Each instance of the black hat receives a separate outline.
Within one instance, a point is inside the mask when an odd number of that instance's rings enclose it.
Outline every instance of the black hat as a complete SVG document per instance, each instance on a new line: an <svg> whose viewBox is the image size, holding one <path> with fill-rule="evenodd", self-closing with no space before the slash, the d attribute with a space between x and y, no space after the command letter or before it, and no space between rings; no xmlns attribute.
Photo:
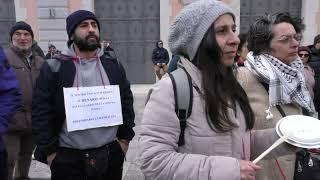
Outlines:
<svg viewBox="0 0 320 180"><path fill-rule="evenodd" d="M99 22L96 17L92 12L85 10L78 10L69 15L66 20L66 28L69 40L74 32L74 31L78 24L79 24L83 21L87 19L92 19L96 21L98 25L99 30L100 30L100 26Z"/></svg>
<svg viewBox="0 0 320 180"><path fill-rule="evenodd" d="M300 46L298 49L298 53L301 51L307 51L310 55L312 53L309 47L305 46Z"/></svg>
<svg viewBox="0 0 320 180"><path fill-rule="evenodd" d="M48 47L48 49L53 48L57 48L52 44L51 43Z"/></svg>
<svg viewBox="0 0 320 180"><path fill-rule="evenodd" d="M9 33L10 35L11 41L12 39L12 37L15 31L20 30L24 30L28 31L31 35L33 40L34 36L31 26L23 21L18 21L20 22L16 22L11 28Z"/></svg>

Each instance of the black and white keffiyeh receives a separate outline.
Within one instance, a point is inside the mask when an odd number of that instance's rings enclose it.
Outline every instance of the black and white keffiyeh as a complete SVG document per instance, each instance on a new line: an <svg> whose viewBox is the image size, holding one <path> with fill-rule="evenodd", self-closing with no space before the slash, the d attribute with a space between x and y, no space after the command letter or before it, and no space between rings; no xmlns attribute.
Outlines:
<svg viewBox="0 0 320 180"><path fill-rule="evenodd" d="M252 52L248 52L247 58L245 62L245 66L252 72L256 75L259 80L268 84L269 84L269 103L270 107L283 104L295 103L312 113L314 112L314 107L313 102L305 84L305 79L303 73L303 65L300 59L298 58L289 65L285 64L278 59L270 55L266 54L255 56L254 57Z"/></svg>

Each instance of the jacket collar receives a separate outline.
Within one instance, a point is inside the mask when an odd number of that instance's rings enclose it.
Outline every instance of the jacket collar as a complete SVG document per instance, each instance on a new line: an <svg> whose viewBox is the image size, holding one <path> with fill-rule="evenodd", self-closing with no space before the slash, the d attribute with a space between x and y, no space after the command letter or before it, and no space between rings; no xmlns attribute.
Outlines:
<svg viewBox="0 0 320 180"><path fill-rule="evenodd" d="M69 58L73 59L77 56L76 55L74 48L74 44L71 44L68 48L64 49L61 53L62 56L67 57L71 57ZM97 57L101 58L99 57L103 56L104 52L103 49L99 48L97 48L96 53Z"/></svg>
<svg viewBox="0 0 320 180"><path fill-rule="evenodd" d="M187 59L181 56L181 60L178 66L180 66L184 67L191 77L193 85L197 86L200 90L202 93L203 91L203 89L201 83L202 85L202 79L200 70L191 62Z"/></svg>
<svg viewBox="0 0 320 180"><path fill-rule="evenodd" d="M33 57L33 53L31 48L27 50L22 50L18 48L11 43L10 45L10 49L20 57L25 58L33 58L32 55Z"/></svg>

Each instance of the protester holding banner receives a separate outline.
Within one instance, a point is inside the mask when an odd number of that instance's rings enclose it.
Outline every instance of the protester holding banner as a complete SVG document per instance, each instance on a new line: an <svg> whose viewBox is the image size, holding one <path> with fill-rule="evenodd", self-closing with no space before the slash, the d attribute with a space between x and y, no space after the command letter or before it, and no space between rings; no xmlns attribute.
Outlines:
<svg viewBox="0 0 320 180"><path fill-rule="evenodd" d="M36 138L37 148L35 154L36 159L43 162L47 162L51 169L52 180L69 179L121 179L124 156L128 148L129 141L134 137L134 122L133 98L129 83L126 77L124 69L118 60L113 58L108 59L103 55L103 51L100 47L100 40L99 36L100 26L99 22L93 13L85 10L79 10L66 17L66 28L69 39L68 48L59 55L47 61L42 68L36 86L33 102L33 111L32 116L33 128Z"/></svg>

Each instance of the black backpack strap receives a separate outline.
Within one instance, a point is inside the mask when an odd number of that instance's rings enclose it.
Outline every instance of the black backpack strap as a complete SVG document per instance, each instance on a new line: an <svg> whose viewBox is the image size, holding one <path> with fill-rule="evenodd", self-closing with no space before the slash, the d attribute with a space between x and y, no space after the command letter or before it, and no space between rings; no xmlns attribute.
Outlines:
<svg viewBox="0 0 320 180"><path fill-rule="evenodd" d="M284 111L280 105L276 105L276 107L282 116L282 117L286 117L286 115ZM268 94L269 94L269 85L267 83L263 82L261 82L261 83L264 87Z"/></svg>
<svg viewBox="0 0 320 180"><path fill-rule="evenodd" d="M172 82L174 94L175 106L175 111L180 122L180 126L181 132L179 138L178 145L181 146L185 144L184 136L184 132L186 127L186 122L187 120L190 116L192 111L192 107L193 99L192 81L191 77L185 69L184 67L179 67L178 69L168 74Z"/></svg>

